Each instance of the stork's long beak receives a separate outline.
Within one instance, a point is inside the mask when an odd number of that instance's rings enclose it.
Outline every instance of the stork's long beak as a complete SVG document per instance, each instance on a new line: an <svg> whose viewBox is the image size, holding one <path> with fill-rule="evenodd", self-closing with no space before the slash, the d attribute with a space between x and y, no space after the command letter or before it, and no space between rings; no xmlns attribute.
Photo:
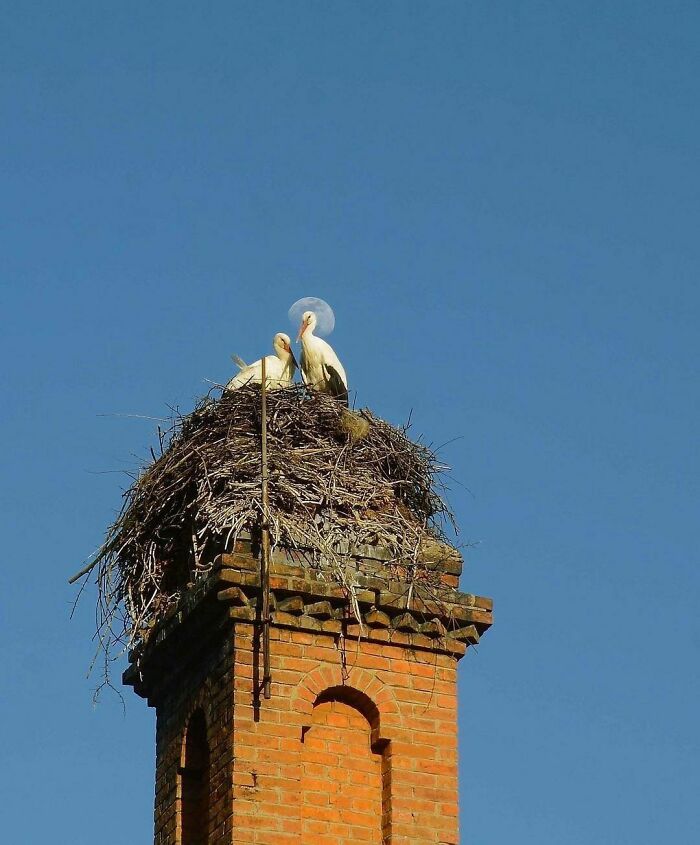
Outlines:
<svg viewBox="0 0 700 845"><path fill-rule="evenodd" d="M306 321L302 320L296 340L299 341L303 335L304 332L307 326L307 325Z"/></svg>

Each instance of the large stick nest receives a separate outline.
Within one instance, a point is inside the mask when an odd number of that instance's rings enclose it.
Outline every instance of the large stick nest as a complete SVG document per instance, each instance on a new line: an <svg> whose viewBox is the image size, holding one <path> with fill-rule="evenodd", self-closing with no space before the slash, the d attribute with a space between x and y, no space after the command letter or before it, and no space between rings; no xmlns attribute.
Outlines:
<svg viewBox="0 0 700 845"><path fill-rule="evenodd" d="M108 648L115 640L130 644L171 608L185 588L209 569L216 554L232 549L240 532L256 533L261 523L261 391L253 384L215 399L206 398L188 416L178 416L161 440L161 455L142 471L124 497L123 507L95 558L99 596L97 624L100 642ZM350 588L341 555L349 546L378 545L391 553L387 566L420 567L420 548L430 538L441 538L445 519L452 519L438 491L442 466L428 446L412 442L405 432L366 412L349 412L334 398L298 386L269 393L267 403L270 532L272 544L308 551L311 564L326 568Z"/></svg>

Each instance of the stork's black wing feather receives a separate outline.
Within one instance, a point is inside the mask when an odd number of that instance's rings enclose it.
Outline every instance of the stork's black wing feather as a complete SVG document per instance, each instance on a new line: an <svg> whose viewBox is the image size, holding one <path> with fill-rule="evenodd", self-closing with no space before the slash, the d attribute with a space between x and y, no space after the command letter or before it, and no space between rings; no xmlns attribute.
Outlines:
<svg viewBox="0 0 700 845"><path fill-rule="evenodd" d="M302 345L300 356L300 370L302 378L302 382L307 385L307 373L306 356Z"/></svg>
<svg viewBox="0 0 700 845"><path fill-rule="evenodd" d="M332 365L324 364L328 385L330 395L343 402L347 408L349 401L348 390L336 369Z"/></svg>
<svg viewBox="0 0 700 845"><path fill-rule="evenodd" d="M299 369L299 364L290 346L290 351L291 359L293 366L297 369Z"/></svg>

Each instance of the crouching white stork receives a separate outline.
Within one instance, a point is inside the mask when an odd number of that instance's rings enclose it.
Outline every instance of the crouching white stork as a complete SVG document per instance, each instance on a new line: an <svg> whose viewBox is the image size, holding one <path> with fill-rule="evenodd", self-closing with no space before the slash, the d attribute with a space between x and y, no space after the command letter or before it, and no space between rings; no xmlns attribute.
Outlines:
<svg viewBox="0 0 700 845"><path fill-rule="evenodd" d="M342 401L348 406L348 390L346 373L333 348L324 340L315 336L314 332L317 322L316 314L312 311L306 311L303 315L298 337L301 342L302 349L300 362L302 375L305 384L330 395Z"/></svg>
<svg viewBox="0 0 700 845"><path fill-rule="evenodd" d="M278 333L274 336L273 343L275 355L265 356L267 390L273 390L288 387L292 384L297 367L297 363L292 351L290 337L283 333ZM262 358L247 366L241 359L236 359L241 371L227 383L225 390L233 391L247 384L262 382Z"/></svg>

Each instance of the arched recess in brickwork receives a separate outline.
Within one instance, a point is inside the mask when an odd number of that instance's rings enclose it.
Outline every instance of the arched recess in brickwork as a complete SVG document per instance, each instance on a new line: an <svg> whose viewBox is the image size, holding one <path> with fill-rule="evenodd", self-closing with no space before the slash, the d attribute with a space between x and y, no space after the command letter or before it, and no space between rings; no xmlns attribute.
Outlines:
<svg viewBox="0 0 700 845"><path fill-rule="evenodd" d="M316 694L309 707L304 707L305 714L302 732L302 771L300 798L303 841L311 841L313 836L332 837L336 845L354 845L359 842L369 845L388 845L391 839L391 743L382 733L382 715L377 704L366 692L342 683L327 686ZM368 686L372 679L369 675L365 680ZM297 703L306 701L303 695Z"/></svg>
<svg viewBox="0 0 700 845"><path fill-rule="evenodd" d="M180 763L178 770L179 825L178 845L207 845L209 837L210 752L206 718L202 708L198 707L189 717L184 733Z"/></svg>
<svg viewBox="0 0 700 845"><path fill-rule="evenodd" d="M360 668L351 668L348 677L344 677L340 667L324 665L318 667L307 675L296 688L294 694L294 710L304 718L311 714L318 697L323 691L333 688L342 688L346 691L345 695L358 694L366 699L376 711L381 725L382 737L390 739L392 728L400 724L401 719L393 690L377 677Z"/></svg>

